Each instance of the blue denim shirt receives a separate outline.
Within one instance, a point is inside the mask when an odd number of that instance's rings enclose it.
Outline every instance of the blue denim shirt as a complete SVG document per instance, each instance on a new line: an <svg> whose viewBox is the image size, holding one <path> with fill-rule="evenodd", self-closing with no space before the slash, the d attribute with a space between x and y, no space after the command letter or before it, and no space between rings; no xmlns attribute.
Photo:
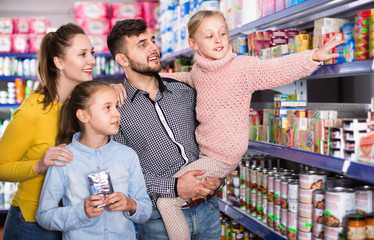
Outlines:
<svg viewBox="0 0 374 240"><path fill-rule="evenodd" d="M73 153L73 160L64 167L53 166L48 169L41 194L38 210L36 214L36 218L39 224L46 229L53 230L63 231L63 239L88 239L92 240L97 239L136 239L135 230L133 222L140 223L146 222L150 217L152 210L152 206L151 201L147 193L144 179L137 155L132 149L116 142L110 138L109 143L97 149L90 148L78 142L81 133L76 133L73 137L72 143L65 147ZM90 196L89 184L87 175L101 170L108 170L111 178L114 191L123 193L136 201L137 207L136 212L132 215L127 211L115 211L113 212L106 210L99 216L91 218L87 217L84 210L84 202L86 198ZM62 198L63 207L57 207Z"/></svg>

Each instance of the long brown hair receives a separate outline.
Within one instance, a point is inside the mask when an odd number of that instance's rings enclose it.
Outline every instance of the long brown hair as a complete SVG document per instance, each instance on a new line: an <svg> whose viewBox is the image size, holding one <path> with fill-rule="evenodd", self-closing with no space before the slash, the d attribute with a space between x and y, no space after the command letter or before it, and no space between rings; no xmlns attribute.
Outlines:
<svg viewBox="0 0 374 240"><path fill-rule="evenodd" d="M59 71L57 67L55 66L53 58L55 57L64 58L66 55L66 49L72 45L71 41L73 37L79 34L85 34L82 28L77 25L72 23L68 23L58 28L56 32L50 32L45 35L42 40L38 56L38 69L37 74L39 83L36 92L39 93L44 94L45 97L42 101L44 109L51 104L53 105L53 101L59 100L57 89L57 82Z"/></svg>
<svg viewBox="0 0 374 240"><path fill-rule="evenodd" d="M108 83L97 81L89 81L81 83L76 86L71 94L70 98L65 101L63 105L60 113L59 126L59 130L56 141L57 144L66 143L71 143L74 133L78 132L83 130L82 125L76 115L77 110L80 109L86 110L89 106L92 101L92 96L100 89L104 87L111 87Z"/></svg>

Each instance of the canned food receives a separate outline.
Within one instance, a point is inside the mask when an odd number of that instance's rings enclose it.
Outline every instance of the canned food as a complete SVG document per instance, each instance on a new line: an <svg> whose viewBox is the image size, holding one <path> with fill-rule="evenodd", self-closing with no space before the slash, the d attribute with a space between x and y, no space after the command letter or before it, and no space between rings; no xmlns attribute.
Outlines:
<svg viewBox="0 0 374 240"><path fill-rule="evenodd" d="M317 223L313 223L313 237L319 238L323 239L324 237L324 225L322 224Z"/></svg>
<svg viewBox="0 0 374 240"><path fill-rule="evenodd" d="M297 224L297 217L298 219L297 213L288 212L287 217L287 221L288 227L287 236L289 240L296 240Z"/></svg>
<svg viewBox="0 0 374 240"><path fill-rule="evenodd" d="M251 192L250 188L247 188L246 191L246 212L249 213L251 212L251 207L250 209L251 205L250 207L251 203Z"/></svg>
<svg viewBox="0 0 374 240"><path fill-rule="evenodd" d="M288 200L293 199L298 199L298 195L299 181L297 180L293 180L288 183Z"/></svg>
<svg viewBox="0 0 374 240"><path fill-rule="evenodd" d="M369 213L373 212L374 210L373 208L374 204L374 200L373 196L374 188L373 186L361 186L363 187L359 187L355 188L355 198L356 212L360 214Z"/></svg>
<svg viewBox="0 0 374 240"><path fill-rule="evenodd" d="M288 181L287 179L283 179L281 182L281 200L280 204L282 209L287 209L288 207L288 201L287 203L288 197Z"/></svg>
<svg viewBox="0 0 374 240"><path fill-rule="evenodd" d="M296 199L289 199L288 204L288 210L289 212L293 212L297 213L298 209L298 200Z"/></svg>
<svg viewBox="0 0 374 240"><path fill-rule="evenodd" d="M308 218L304 218L299 216L298 219L298 230L304 232L312 232L312 219Z"/></svg>
<svg viewBox="0 0 374 240"><path fill-rule="evenodd" d="M275 175L273 174L269 174L268 179L268 202L274 202L274 185Z"/></svg>
<svg viewBox="0 0 374 240"><path fill-rule="evenodd" d="M251 176L251 190L255 192L256 192L257 188L257 184L256 183L257 179L257 175L256 166L254 165L253 164L250 170Z"/></svg>
<svg viewBox="0 0 374 240"><path fill-rule="evenodd" d="M250 208L251 216L256 216L257 212L257 203L256 205L257 199L257 195L255 190L255 192L251 191L251 197Z"/></svg>
<svg viewBox="0 0 374 240"><path fill-rule="evenodd" d="M275 178L274 183L274 204L276 205L280 205L281 189L281 181L286 178L283 176L279 176Z"/></svg>
<svg viewBox="0 0 374 240"><path fill-rule="evenodd" d="M279 232L280 230L280 224L281 210L280 205L275 205L274 203L274 209L273 214L274 212L273 216L274 214L273 221L274 219L273 223L273 227L274 231Z"/></svg>
<svg viewBox="0 0 374 240"><path fill-rule="evenodd" d="M264 197L263 195L262 200L262 221L263 223L267 223L267 218L268 210L267 205L268 207L268 201L267 197Z"/></svg>
<svg viewBox="0 0 374 240"><path fill-rule="evenodd" d="M320 209L324 209L325 201L325 190L321 189L317 189L319 190L314 190L312 193L312 199L313 207L316 208Z"/></svg>
<svg viewBox="0 0 374 240"><path fill-rule="evenodd" d="M325 195L326 204L325 207L325 213L324 224L329 227L337 227L342 228L340 227L346 226L345 223L346 219L345 218L346 215L355 212L355 192L353 189L345 188L335 188L326 190Z"/></svg>
<svg viewBox="0 0 374 240"><path fill-rule="evenodd" d="M355 60L357 61L361 60L365 60L369 59L369 52L367 51L363 51L365 52L355 52Z"/></svg>
<svg viewBox="0 0 374 240"><path fill-rule="evenodd" d="M305 218L312 218L312 208L313 210L312 204L299 203L298 210L298 215Z"/></svg>
<svg viewBox="0 0 374 240"><path fill-rule="evenodd" d="M246 211L246 189L240 188L239 201L239 205L240 209L243 209L241 210Z"/></svg>
<svg viewBox="0 0 374 240"><path fill-rule="evenodd" d="M273 228L273 224L274 212L274 203L268 201L267 210L267 226L271 228Z"/></svg>
<svg viewBox="0 0 374 240"><path fill-rule="evenodd" d="M261 221L262 217L262 193L260 192L261 193L257 193L257 200L256 198L257 207L256 218Z"/></svg>
<svg viewBox="0 0 374 240"><path fill-rule="evenodd" d="M307 189L299 188L298 194L299 196L299 200L301 203L312 204L313 200L313 193L314 189Z"/></svg>
<svg viewBox="0 0 374 240"><path fill-rule="evenodd" d="M297 239L300 240L312 240L312 233L310 232L306 232L298 231L297 234Z"/></svg>
<svg viewBox="0 0 374 240"><path fill-rule="evenodd" d="M307 171L309 172L302 173L299 175L299 179L300 183L299 182L300 188L307 189L320 189L325 188L326 180L327 176L324 172L312 171Z"/></svg>
<svg viewBox="0 0 374 240"><path fill-rule="evenodd" d="M330 227L325 225L324 228L324 239L327 240L337 240L339 239L339 235L343 230L343 228L341 227Z"/></svg>
<svg viewBox="0 0 374 240"><path fill-rule="evenodd" d="M266 197L268 197L268 178L270 173L269 173L266 171L264 171L262 175L262 195Z"/></svg>
<svg viewBox="0 0 374 240"><path fill-rule="evenodd" d="M256 178L256 182L257 190L256 188L257 193L262 193L262 180L263 170L259 167L255 169L257 170Z"/></svg>
<svg viewBox="0 0 374 240"><path fill-rule="evenodd" d="M287 236L287 231L288 225L287 223L288 213L287 209L281 209L281 213L280 226L280 231L281 235L286 236Z"/></svg>
<svg viewBox="0 0 374 240"><path fill-rule="evenodd" d="M313 220L313 224L315 223L324 224L324 211L323 209L313 208L313 214L312 212Z"/></svg>

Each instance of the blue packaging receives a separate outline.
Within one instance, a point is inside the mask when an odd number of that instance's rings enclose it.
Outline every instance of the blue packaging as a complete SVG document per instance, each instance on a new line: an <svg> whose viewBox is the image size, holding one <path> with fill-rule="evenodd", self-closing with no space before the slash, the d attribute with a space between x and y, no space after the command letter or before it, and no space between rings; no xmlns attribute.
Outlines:
<svg viewBox="0 0 374 240"><path fill-rule="evenodd" d="M334 60L336 64L341 63L354 62L355 56L355 46L353 41L348 41L350 42L344 43L336 47L336 53L339 53L340 56Z"/></svg>
<svg viewBox="0 0 374 240"><path fill-rule="evenodd" d="M355 26L355 24L353 21L352 23L348 23L344 25L343 24L342 30L343 28L343 34L344 40L348 42L351 41L353 42L354 41L353 30Z"/></svg>

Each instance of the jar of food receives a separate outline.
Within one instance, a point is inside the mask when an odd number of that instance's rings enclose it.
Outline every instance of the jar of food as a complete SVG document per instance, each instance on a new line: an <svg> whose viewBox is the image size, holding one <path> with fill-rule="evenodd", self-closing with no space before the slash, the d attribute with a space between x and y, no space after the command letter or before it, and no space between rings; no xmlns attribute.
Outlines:
<svg viewBox="0 0 374 240"><path fill-rule="evenodd" d="M350 214L349 216L348 214L347 229L347 239L350 240L365 240L366 238L366 216L361 214Z"/></svg>
<svg viewBox="0 0 374 240"><path fill-rule="evenodd" d="M366 220L366 240L374 240L374 213L369 213L368 215L367 213Z"/></svg>

